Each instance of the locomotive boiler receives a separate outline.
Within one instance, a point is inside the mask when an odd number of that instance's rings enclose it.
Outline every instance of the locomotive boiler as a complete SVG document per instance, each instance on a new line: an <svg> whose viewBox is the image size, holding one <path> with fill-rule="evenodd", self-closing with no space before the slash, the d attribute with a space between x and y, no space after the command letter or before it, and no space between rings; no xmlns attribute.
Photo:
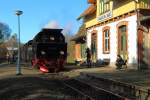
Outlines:
<svg viewBox="0 0 150 100"><path fill-rule="evenodd" d="M63 34L61 33L62 29L42 29L34 38L32 41L32 58L31 62L33 67L37 67L40 71L45 72L58 72L62 70L63 70L65 62L66 62L67 54L67 43L65 42L65 38Z"/></svg>

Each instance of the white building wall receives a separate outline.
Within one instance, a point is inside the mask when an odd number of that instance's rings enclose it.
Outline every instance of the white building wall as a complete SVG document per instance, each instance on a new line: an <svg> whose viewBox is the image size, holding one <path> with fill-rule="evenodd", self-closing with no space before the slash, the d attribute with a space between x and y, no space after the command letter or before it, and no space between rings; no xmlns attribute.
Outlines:
<svg viewBox="0 0 150 100"><path fill-rule="evenodd" d="M102 44L102 27L98 27L95 29L99 30L97 32L97 43L98 41L97 46L98 44L97 51L97 55L98 53L97 57L98 59L102 59L103 58L102 53L103 53Z"/></svg>
<svg viewBox="0 0 150 100"><path fill-rule="evenodd" d="M117 34L117 29L116 24L118 23L114 23L110 24L111 29L110 27L110 58L111 60L110 61L111 63L116 61L117 56L117 52L118 46L117 48L118 43L117 42L117 37L118 39L116 32Z"/></svg>
<svg viewBox="0 0 150 100"><path fill-rule="evenodd" d="M87 40L87 47L89 47L90 49L91 43L91 30L87 30L87 38L86 36Z"/></svg>
<svg viewBox="0 0 150 100"><path fill-rule="evenodd" d="M126 21L128 22L128 63L137 63L137 21L136 23L137 18L136 15L123 19L112 23L110 23L104 26L95 27L94 29L92 28L87 31L87 44L89 48L91 44L91 33L93 30L97 30L97 40L98 38L97 43L98 41L97 54L98 60L101 60L109 58L111 63L115 63L117 55L117 47L118 49L117 44L118 46L117 39L118 39L117 34L117 25L119 22ZM111 27L110 28L110 54L103 54L103 49L102 45L103 46L102 42L103 38L102 29L107 26Z"/></svg>
<svg viewBox="0 0 150 100"><path fill-rule="evenodd" d="M128 63L133 63L133 64L137 63L137 56L138 58L137 53L138 48L137 45L137 17L135 16L131 16L133 17L129 17L128 20L129 21L128 28L128 54L129 52L128 56L129 60L128 58Z"/></svg>

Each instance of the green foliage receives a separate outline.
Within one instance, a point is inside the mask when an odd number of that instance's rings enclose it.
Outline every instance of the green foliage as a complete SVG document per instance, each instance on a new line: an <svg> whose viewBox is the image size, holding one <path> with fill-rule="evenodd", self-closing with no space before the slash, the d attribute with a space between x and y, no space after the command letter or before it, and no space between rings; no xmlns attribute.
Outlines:
<svg viewBox="0 0 150 100"><path fill-rule="evenodd" d="M10 37L11 30L7 24L0 22L0 43L2 43Z"/></svg>
<svg viewBox="0 0 150 100"><path fill-rule="evenodd" d="M8 47L12 47L13 48L18 47L17 39L17 35L16 34L12 35L7 41L5 41L6 46Z"/></svg>
<svg viewBox="0 0 150 100"><path fill-rule="evenodd" d="M0 44L0 58L6 58L7 52L8 52L6 47L5 44Z"/></svg>

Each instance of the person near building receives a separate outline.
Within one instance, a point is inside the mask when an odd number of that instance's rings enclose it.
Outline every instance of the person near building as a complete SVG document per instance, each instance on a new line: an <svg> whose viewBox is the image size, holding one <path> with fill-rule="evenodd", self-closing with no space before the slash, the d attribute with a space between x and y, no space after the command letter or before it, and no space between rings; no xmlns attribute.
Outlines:
<svg viewBox="0 0 150 100"><path fill-rule="evenodd" d="M90 48L87 48L86 51L86 58L87 66L90 67L91 67L91 52Z"/></svg>

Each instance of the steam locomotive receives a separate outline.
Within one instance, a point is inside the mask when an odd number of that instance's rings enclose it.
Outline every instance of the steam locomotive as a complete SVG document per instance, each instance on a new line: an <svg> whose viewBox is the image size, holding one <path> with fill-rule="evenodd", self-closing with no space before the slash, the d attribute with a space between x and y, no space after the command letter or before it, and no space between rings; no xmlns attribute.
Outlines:
<svg viewBox="0 0 150 100"><path fill-rule="evenodd" d="M33 38L31 48L32 46L32 58L31 62L33 67L37 67L40 71L45 72L58 72L62 70L63 70L65 62L66 62L67 54L67 43L65 42L65 38L62 33L61 34L62 29L43 29Z"/></svg>

